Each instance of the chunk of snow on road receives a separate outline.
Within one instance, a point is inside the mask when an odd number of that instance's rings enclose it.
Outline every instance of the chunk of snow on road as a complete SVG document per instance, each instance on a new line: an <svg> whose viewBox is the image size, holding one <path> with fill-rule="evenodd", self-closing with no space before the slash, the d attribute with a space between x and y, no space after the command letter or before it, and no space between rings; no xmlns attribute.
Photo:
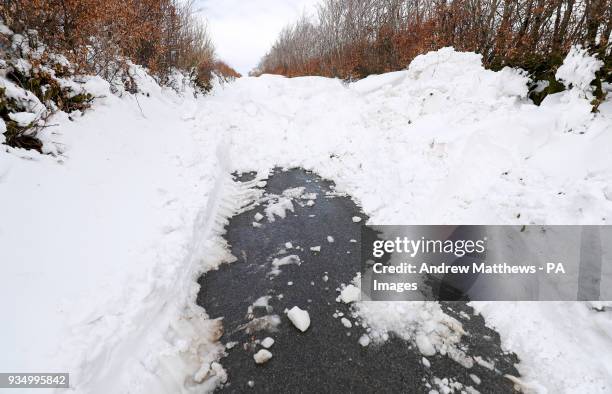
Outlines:
<svg viewBox="0 0 612 394"><path fill-rule="evenodd" d="M490 370L494 370L494 364L491 362L485 360L480 356L475 356L474 359L477 364L481 366Z"/></svg>
<svg viewBox="0 0 612 394"><path fill-rule="evenodd" d="M251 388L253 388L255 386L255 382L253 380L249 380L247 383L247 385Z"/></svg>
<svg viewBox="0 0 612 394"><path fill-rule="evenodd" d="M285 197L281 197L275 202L271 202L264 210L265 213L269 222L274 222L276 216L283 219L286 218L286 212L289 211L294 212L294 207L292 202L290 198Z"/></svg>
<svg viewBox="0 0 612 394"><path fill-rule="evenodd" d="M262 364L267 362L268 361L272 358L272 353L269 351L265 349L261 349L256 353L255 353L253 357L256 363L258 364Z"/></svg>
<svg viewBox="0 0 612 394"><path fill-rule="evenodd" d="M300 331L305 332L309 328L310 324L310 317L307 311L303 310L296 306L295 306L287 312L287 316L294 326L300 330Z"/></svg>
<svg viewBox="0 0 612 394"><path fill-rule="evenodd" d="M315 205L315 201L313 200L308 200L306 204L307 206L311 207Z"/></svg>
<svg viewBox="0 0 612 394"><path fill-rule="evenodd" d="M328 275L324 275L322 278L323 281L326 282L330 279L329 278Z"/></svg>
<svg viewBox="0 0 612 394"><path fill-rule="evenodd" d="M352 323L347 318L343 317L342 319L341 317L341 322L346 328L350 328L352 327Z"/></svg>
<svg viewBox="0 0 612 394"><path fill-rule="evenodd" d="M286 242L285 244L285 248L290 249L294 248L293 247L292 243L290 242Z"/></svg>
<svg viewBox="0 0 612 394"><path fill-rule="evenodd" d="M213 362L209 364L204 364L193 376L193 380L197 383L201 383L212 375L218 377L221 382L225 382L227 379L227 374L221 365L217 362Z"/></svg>
<svg viewBox="0 0 612 394"><path fill-rule="evenodd" d="M423 334L420 334L416 336L415 342L420 352L425 356L432 356L436 354L436 350L435 348L427 336Z"/></svg>
<svg viewBox="0 0 612 394"><path fill-rule="evenodd" d="M352 217L352 221L355 223L358 223L362 221L362 218L357 216L353 216L355 217Z"/></svg>
<svg viewBox="0 0 612 394"><path fill-rule="evenodd" d="M262 226L262 224L257 222L252 222L252 226L255 228L261 228Z"/></svg>
<svg viewBox="0 0 612 394"><path fill-rule="evenodd" d="M267 337L261 341L261 346L263 346L265 348L270 348L275 342L275 340L274 339L270 337Z"/></svg>
<svg viewBox="0 0 612 394"><path fill-rule="evenodd" d="M352 284L348 285L342 289L339 297L341 301L348 304L359 300L360 298L360 289Z"/></svg>
<svg viewBox="0 0 612 394"><path fill-rule="evenodd" d="M331 236L327 236L327 240L329 243L333 243L334 242L334 238Z"/></svg>
<svg viewBox="0 0 612 394"><path fill-rule="evenodd" d="M268 275L274 276L278 276L281 272L280 267L292 264L301 265L301 261L298 255L290 255L280 258L275 258L272 262L272 269Z"/></svg>
<svg viewBox="0 0 612 394"><path fill-rule="evenodd" d="M296 188L291 188L287 189L282 192L282 195L289 198L296 199L300 198L304 193L305 189L305 187L294 187Z"/></svg>
<svg viewBox="0 0 612 394"><path fill-rule="evenodd" d="M474 374L471 374L469 375L472 380L476 385L480 385L481 384L481 380L478 376Z"/></svg>
<svg viewBox="0 0 612 394"><path fill-rule="evenodd" d="M254 217L255 221L259 222L260 221L265 217L260 213L259 212L254 215Z"/></svg>
<svg viewBox="0 0 612 394"><path fill-rule="evenodd" d="M321 246L313 246L315 247L310 247L310 250L314 252L320 252L321 250Z"/></svg>
<svg viewBox="0 0 612 394"><path fill-rule="evenodd" d="M431 364L429 360L427 358L423 357L422 358L422 363L426 368L430 368Z"/></svg>
<svg viewBox="0 0 612 394"><path fill-rule="evenodd" d="M370 338L367 334L363 334L359 339L358 341L361 346L364 347L368 346L370 344L371 340Z"/></svg>
<svg viewBox="0 0 612 394"><path fill-rule="evenodd" d="M393 332L403 339L414 343L424 356L432 356L438 353L446 354L460 365L469 368L473 362L459 347L462 337L465 333L460 322L444 313L438 302L411 301L361 301L352 305L360 318L367 323L370 330L369 334L373 340L381 342L385 341L389 338L388 333Z"/></svg>

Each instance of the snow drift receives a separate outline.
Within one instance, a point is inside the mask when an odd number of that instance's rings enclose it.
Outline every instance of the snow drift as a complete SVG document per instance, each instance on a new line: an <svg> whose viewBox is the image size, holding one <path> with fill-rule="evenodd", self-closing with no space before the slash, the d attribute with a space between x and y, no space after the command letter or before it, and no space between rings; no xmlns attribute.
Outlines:
<svg viewBox="0 0 612 394"><path fill-rule="evenodd" d="M0 369L29 371L68 370L77 392L169 392L209 390L226 378L221 364L220 326L195 305L197 275L231 258L220 235L226 219L256 198L249 184L237 186L228 175L233 171L259 171L259 180L274 166L303 167L335 181L339 189L357 199L374 224L604 224L612 219L612 101L602 103L599 114L594 114L581 86L547 97L540 107L526 99L528 78L521 70L507 69L496 72L483 69L480 56L446 48L416 58L407 70L367 78L352 84L316 77L290 79L267 75L257 78L243 78L203 99L158 87L145 73L139 76L146 95L117 97L109 93L95 102L91 112L70 122L67 114L57 114L42 138L63 148L56 157L7 148L0 152L0 248L3 252L1 305L11 318L2 330ZM522 358L519 369L529 387L545 387L551 392L606 392L612 386L611 353L612 318L610 312L597 312L584 303L528 304L475 304L502 335L502 342ZM424 315L448 323L435 304L376 304L377 311L388 315L375 326L419 341L428 354L439 349L437 342L423 341ZM575 328L560 329L557 323L580 316ZM418 329L403 332L402 317ZM369 307L363 304L357 308L367 321ZM572 79L571 70L559 76Z"/></svg>

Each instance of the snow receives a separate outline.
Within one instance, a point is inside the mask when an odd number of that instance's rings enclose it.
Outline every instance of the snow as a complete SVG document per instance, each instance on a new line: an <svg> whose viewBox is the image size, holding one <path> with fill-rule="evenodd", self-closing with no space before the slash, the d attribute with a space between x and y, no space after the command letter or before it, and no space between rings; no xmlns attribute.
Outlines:
<svg viewBox="0 0 612 394"><path fill-rule="evenodd" d="M335 182L336 193L350 195L375 224L606 224L612 220L612 162L612 100L600 104L600 114L591 113L587 82L598 63L575 49L556 75L575 89L548 96L539 107L527 100L527 77L523 71L508 68L495 72L482 68L480 55L444 49L417 57L405 71L373 76L346 86L339 80L316 77L293 78L265 75L259 78L242 78L202 99L159 87L141 68L135 68L135 76L149 96L111 95L108 84L94 77L86 84L97 95L93 108L71 122L66 114L54 115L40 135L47 151L59 152L54 156L4 147L0 152L0 248L3 252L0 303L9 318L0 330L0 371L70 371L75 392L104 393L126 391L138 393L210 391L227 378L222 368L221 321L211 320L195 302L199 274L234 260L221 236L227 219L261 198L261 185L274 167L303 167ZM503 347L519 354L520 385L561 393L606 393L612 386L612 312L598 312L587 303L509 303L471 303L500 334ZM372 331L358 340L362 346L387 340L391 332L415 344L423 354L446 354L462 366L491 364L480 357L468 358L458 346L464 333L461 323L445 314L436 302L359 302L359 286L350 284L342 289L339 300L351 304L352 313ZM270 223L286 216L295 202L308 204L307 193L291 190L266 201L263 213ZM1 77L7 96L23 103L26 111L40 117L46 110L36 97ZM252 320L245 331L274 330L281 320L275 315ZM286 314L294 325L307 329L311 321L307 311L294 307ZM232 181L231 172L257 171L257 178L242 185Z"/></svg>
<svg viewBox="0 0 612 394"><path fill-rule="evenodd" d="M25 127L31 124L36 120L37 120L37 115L33 113L27 112L19 112L15 113L9 113L9 117L14 121L21 127Z"/></svg>
<svg viewBox="0 0 612 394"><path fill-rule="evenodd" d="M296 306L287 311L287 316L294 326L300 330L300 331L305 332L309 328L310 324L310 317L307 311L301 309L297 306Z"/></svg>
<svg viewBox="0 0 612 394"><path fill-rule="evenodd" d="M287 265L294 264L299 266L301 263L300 257L296 255L290 255L280 258L275 258L272 262L272 269L268 275L274 276L278 276L281 272L280 267Z"/></svg>
<svg viewBox="0 0 612 394"><path fill-rule="evenodd" d="M331 236L327 236L327 240L329 243L333 243L334 242L334 238Z"/></svg>
<svg viewBox="0 0 612 394"><path fill-rule="evenodd" d="M341 319L341 323L347 328L351 328L352 326L352 324L347 318L343 317Z"/></svg>
<svg viewBox="0 0 612 394"><path fill-rule="evenodd" d="M562 65L558 69L555 75L556 78L565 84L581 92L585 92L590 89L590 84L595 78L596 72L603 66L603 62L595 57L588 54L587 50L578 45L571 48L568 55L564 60Z"/></svg>
<svg viewBox="0 0 612 394"><path fill-rule="evenodd" d="M365 334L363 334L359 339L358 341L361 346L364 347L368 346L369 345L371 341L369 336Z"/></svg>
<svg viewBox="0 0 612 394"><path fill-rule="evenodd" d="M252 307L257 307L269 309L271 308L269 304L269 300L273 297L268 295L269 296L263 296L259 297L256 301L253 302Z"/></svg>
<svg viewBox="0 0 612 394"><path fill-rule="evenodd" d="M283 196L288 197L294 199L298 199L303 195L305 191L305 187L297 187L293 188L287 189L282 192Z"/></svg>
<svg viewBox="0 0 612 394"><path fill-rule="evenodd" d="M352 219L352 220L354 223L358 223L362 221L362 218L357 216L354 216Z"/></svg>
<svg viewBox="0 0 612 394"><path fill-rule="evenodd" d="M361 292L359 288L353 284L349 284L342 289L340 293L339 299L343 302L348 304L359 300Z"/></svg>
<svg viewBox="0 0 612 394"><path fill-rule="evenodd" d="M197 122L181 120L185 112L197 113L204 100L189 95L179 96L172 91L151 86L151 97L118 97L111 94L106 83L106 97L98 99L91 111L71 122L63 112L53 117L39 134L46 145L59 147L60 154L55 157L3 146L0 152L0 244L3 263L0 278L0 305L11 318L6 320L0 332L0 371L70 371L71 385L76 392L102 393L123 391L158 392L187 392L186 383L206 377L200 389L211 389L226 378L215 362L224 351L219 341L221 322L207 319L205 312L194 303L198 288L196 280L201 272L233 260L220 237L220 220L233 214L247 195L229 176L221 135L203 135ZM1 77L8 96L28 102L28 111L39 115L45 110L37 99Z"/></svg>
<svg viewBox="0 0 612 394"><path fill-rule="evenodd" d="M272 353L269 351L265 349L261 349L256 353L255 353L253 357L256 363L259 364L263 364L270 360L272 357Z"/></svg>
<svg viewBox="0 0 612 394"><path fill-rule="evenodd" d="M275 217L284 218L286 217L286 212L289 211L294 212L294 207L291 198L285 197L281 197L276 201L270 203L264 210L269 222L273 222L276 220Z"/></svg>
<svg viewBox="0 0 612 394"><path fill-rule="evenodd" d="M610 367L612 363L612 319L609 312L599 312L590 308L587 303L575 302L548 302L544 303L532 302L472 302L473 306L484 315L489 326L493 327L500 332L505 348L515 350L521 359L517 369L525 376L521 380L525 385L545 387L550 392L570 393L581 392L588 393L605 392L610 386ZM563 360L568 366L562 366L559 360Z"/></svg>
<svg viewBox="0 0 612 394"><path fill-rule="evenodd" d="M275 340L274 339L270 337L266 337L265 339L261 341L261 346L263 346L265 348L270 348L275 342Z"/></svg>
<svg viewBox="0 0 612 394"><path fill-rule="evenodd" d="M254 220L257 222L261 221L264 217L261 213L260 214L259 212L254 215Z"/></svg>
<svg viewBox="0 0 612 394"><path fill-rule="evenodd" d="M482 68L480 55L445 48L416 58L405 71L370 77L347 86L337 80L314 77L290 78L266 75L256 79L242 78L218 97L219 105L210 111L208 121L232 128L235 145L234 170L304 167L336 182L337 191L354 197L372 224L438 224L459 223L482 224L605 224L612 219L612 202L605 198L605 192L612 182L612 108L609 97L600 107L601 113L592 115L589 100L570 91L549 95L539 107L527 100L527 75L522 71L508 68L495 72ZM519 303L495 313L492 307L483 309L484 318L502 332L502 342L506 348L517 352L522 361L518 367L525 380L538 382L552 388L576 386L567 382L583 382L571 369L576 365L571 354L584 353L578 342L593 340L607 350L609 341L600 336L589 339L592 331L557 332L551 322L573 320L570 312L574 307L548 309L548 303L530 305ZM389 331L397 331L413 342L420 328L407 332L404 327L414 324L418 327L431 323L423 332L438 353L443 344L434 331L447 321L436 303L377 303L382 319L376 328L382 337ZM538 314L546 316L551 325L543 325L541 336L565 338L568 348L559 361L539 360L528 348L556 349L550 342L525 337L522 345L511 337L540 321ZM612 383L612 372L604 369L608 358L601 356L583 362L582 377L599 376L582 392L606 392ZM261 117L245 121L232 117L232 100L260 102ZM446 347L454 347L461 338L461 327L454 322L447 333L453 339ZM597 319L589 317L583 324L593 329L612 318L605 311ZM357 303L359 315L367 316L373 309L365 302ZM220 117L212 111L222 106L229 116ZM270 143L268 150L253 144L254 140ZM470 364L460 353L453 353L461 363Z"/></svg>
<svg viewBox="0 0 612 394"><path fill-rule="evenodd" d="M321 250L321 246L314 246L309 248L311 249L310 250L314 252L320 252Z"/></svg>

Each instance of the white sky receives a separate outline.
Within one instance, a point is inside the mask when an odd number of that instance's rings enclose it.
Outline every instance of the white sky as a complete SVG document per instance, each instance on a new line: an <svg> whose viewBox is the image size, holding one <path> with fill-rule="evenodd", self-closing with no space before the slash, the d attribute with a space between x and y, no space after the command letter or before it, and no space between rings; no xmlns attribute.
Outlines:
<svg viewBox="0 0 612 394"><path fill-rule="evenodd" d="M312 15L319 0L196 0L195 6L208 21L209 32L213 39L218 57L244 75L256 66L259 60L270 48L282 28L289 23L294 22L304 11Z"/></svg>

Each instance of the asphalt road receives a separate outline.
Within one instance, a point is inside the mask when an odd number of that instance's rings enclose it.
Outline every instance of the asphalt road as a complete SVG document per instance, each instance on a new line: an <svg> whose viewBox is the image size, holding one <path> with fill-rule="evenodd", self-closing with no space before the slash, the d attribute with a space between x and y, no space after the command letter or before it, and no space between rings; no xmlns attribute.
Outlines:
<svg viewBox="0 0 612 394"><path fill-rule="evenodd" d="M461 346L468 356L478 356L494 362L496 368L490 369L477 364L468 370L446 356L438 354L429 358L430 368L423 365L422 356L414 345L393 335L383 344L360 345L357 340L366 330L360 326L346 328L333 316L337 310L349 315L349 305L336 302L338 286L350 282L359 270L359 244L349 240L359 240L361 223L353 223L352 216L366 217L349 197L329 195L334 185L310 172L295 169L287 171L276 170L265 187L265 193L281 194L287 188L302 187L318 195L314 206L295 205L295 212L272 223L262 220L259 229L252 226L256 212L264 213L261 206L231 218L226 237L238 261L206 274L200 280L201 290L197 300L212 318L224 316L224 343L238 342L221 361L229 376L227 384L218 390L226 392L249 392L286 393L389 392L426 393L435 388L434 377L447 379L472 387L482 393L515 393L512 384L503 374L519 375L514 366L518 358L501 350L498 334L485 326L483 319L464 302L441 303L445 312L460 321L469 335L464 336ZM303 264L283 266L279 275L271 280L269 274L273 258L278 256L286 241L304 250L290 250L287 254L298 254ZM282 311L295 305L309 311L311 327L304 334L294 327ZM270 350L274 357L262 366L254 363L253 354L262 347L255 342L269 336L276 340ZM276 331L246 329L255 319L275 314L280 317L281 322ZM270 296L269 307L254 308L252 316L247 313L250 305L261 296ZM470 374L477 375L481 381L478 385L470 378ZM314 252L308 248L319 245L322 251ZM243 174L237 180L248 180L251 175ZM327 242L327 235L335 238L333 243ZM323 281L324 274L330 279Z"/></svg>

